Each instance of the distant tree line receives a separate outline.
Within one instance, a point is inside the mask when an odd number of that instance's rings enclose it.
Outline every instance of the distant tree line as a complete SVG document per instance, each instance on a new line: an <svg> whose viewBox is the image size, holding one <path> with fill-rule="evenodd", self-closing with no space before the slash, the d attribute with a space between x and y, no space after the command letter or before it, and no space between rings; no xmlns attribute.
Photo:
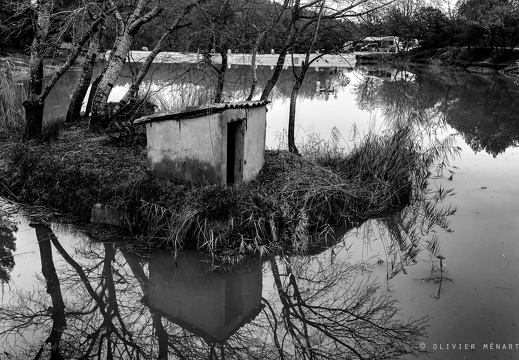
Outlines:
<svg viewBox="0 0 519 360"><path fill-rule="evenodd" d="M468 46L472 48L487 47L502 53L516 46L519 41L519 3L513 0L459 0L453 9L445 8L445 1L434 2L422 0L397 0L361 15L355 19L324 19L316 41L325 52L336 49L346 41L360 39L366 36L378 36L395 35L404 41L418 38L422 47L432 48L450 45ZM270 25L260 45L259 52L279 51L283 46L286 32L290 23L290 14L284 11L283 3L266 0L211 0L204 6L195 9L184 19L189 25L171 34L163 46L163 51L208 52L218 49L223 36L221 25L225 24L225 46L233 52L251 52L263 25ZM0 48L28 52L35 32L30 20L34 17L34 8L20 5L23 1L0 0L0 30L5 36L0 37ZM170 20L176 16L179 6L172 3L164 6L152 23L144 25L133 40L132 49L153 48L160 40ZM72 10L85 5L86 0L61 0L54 1L57 15L53 32L58 35L58 29L68 21ZM116 22L109 20L100 42L101 49L110 49L116 40L115 32ZM294 46L294 52L304 52L304 42L309 40L309 34ZM117 7L121 13L129 11L135 1L131 1ZM60 42L72 42L73 33L63 33ZM365 9L375 8L376 2L371 0ZM282 14L278 22L272 25L272 17ZM146 1L148 7L154 1Z"/></svg>
<svg viewBox="0 0 519 360"><path fill-rule="evenodd" d="M422 48L429 49L447 46L467 46L471 48L487 48L494 49L497 55L501 56L516 46L519 42L519 3L514 0L459 0L453 8L447 7L449 1L437 1L436 7L432 1L416 0L399 0L377 11L370 13L359 22L356 29L356 33L370 36L395 35L405 42L414 39L419 40Z"/></svg>

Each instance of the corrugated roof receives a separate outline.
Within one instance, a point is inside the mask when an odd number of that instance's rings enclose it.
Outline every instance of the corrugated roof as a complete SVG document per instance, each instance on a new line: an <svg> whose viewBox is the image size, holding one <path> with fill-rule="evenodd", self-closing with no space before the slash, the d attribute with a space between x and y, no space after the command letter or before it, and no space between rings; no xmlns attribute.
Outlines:
<svg viewBox="0 0 519 360"><path fill-rule="evenodd" d="M257 101L245 101L221 103L216 103L204 105L196 108L190 108L173 112L164 112L146 116L139 118L134 121L134 124L143 124L151 122L194 118L222 112L228 109L235 109L250 108L267 105L270 102L266 100L259 100Z"/></svg>

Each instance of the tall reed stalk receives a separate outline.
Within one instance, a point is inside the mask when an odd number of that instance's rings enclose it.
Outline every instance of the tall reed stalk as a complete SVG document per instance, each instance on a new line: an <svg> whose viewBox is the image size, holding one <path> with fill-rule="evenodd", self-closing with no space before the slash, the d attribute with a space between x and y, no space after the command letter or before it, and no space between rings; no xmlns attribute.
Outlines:
<svg viewBox="0 0 519 360"><path fill-rule="evenodd" d="M0 129L6 130L17 131L22 130L25 121L24 110L22 104L22 100L24 97L25 88L17 83L14 76L15 71L15 67L9 60L0 63Z"/></svg>

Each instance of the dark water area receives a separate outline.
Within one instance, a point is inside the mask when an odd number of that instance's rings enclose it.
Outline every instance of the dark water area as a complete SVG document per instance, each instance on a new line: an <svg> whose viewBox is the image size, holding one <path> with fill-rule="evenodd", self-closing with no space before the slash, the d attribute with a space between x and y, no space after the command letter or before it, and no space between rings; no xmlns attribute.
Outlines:
<svg viewBox="0 0 519 360"><path fill-rule="evenodd" d="M6 256L16 263L3 263L3 295L0 310L0 345L8 358L34 358L40 351L43 358L105 358L134 359L138 358L229 359L262 359L327 357L342 358L352 353L350 346L359 354L393 356L389 341L394 341L404 329L400 320L392 317L395 307L390 298L377 293L378 284L366 278L372 266L369 262L353 263L347 260L347 250L344 245L337 245L334 251L311 257L281 257L247 260L232 269L215 269L211 259L196 252L186 252L176 258L168 251L148 252L145 257L135 255L113 240L102 242L72 227L57 224L53 226L27 222L22 217L3 217L0 240ZM422 321L407 325L406 331L420 330L423 325ZM2 203L4 210L13 209L8 203ZM386 332L394 332L390 337Z"/></svg>
<svg viewBox="0 0 519 360"><path fill-rule="evenodd" d="M71 226L36 224L25 218L22 211L5 202L0 202L0 278L3 284L0 317L0 358L35 358L40 350L42 359L53 356L52 343L66 359L89 355L94 358L154 358L212 359L398 358L395 354L384 353L392 338L372 324L385 318L389 327L410 319L428 321L424 335L410 341L416 349L430 350L429 359L519 359L519 175L519 86L515 80L500 76L476 75L433 67L397 69L388 66L358 65L354 68L311 68L297 104L297 141L307 143L339 133L345 151L354 147L367 132L381 133L405 122L415 128L416 140L425 150L445 141L461 150L438 175L433 167L428 189L437 195L439 188L454 190L436 208L457 208L444 228L437 226L425 231L432 217L419 204L384 218L374 219L344 234L337 232L337 240L321 253L306 257L287 256L249 260L236 269L215 269L215 264L195 252L175 258L167 252L133 254L117 241L93 237ZM166 89L160 96L177 105L209 98L207 75L192 66L170 64L154 68L150 89ZM267 147L284 146L280 135L285 131L292 80L291 69L285 69L267 112ZM232 65L225 96L240 99L245 96L250 77L248 68ZM47 110L62 111L78 76L68 72L46 104ZM129 69L114 88L114 97L120 96L131 75ZM335 91L325 94L316 90L316 83L336 83ZM270 67L257 67L261 84L269 76ZM435 238L440 249L426 249L429 239ZM420 251L405 251L408 243L415 243ZM389 316L395 305L401 310L393 317ZM420 333L420 324L414 324L413 331ZM374 323L365 320L374 315Z"/></svg>

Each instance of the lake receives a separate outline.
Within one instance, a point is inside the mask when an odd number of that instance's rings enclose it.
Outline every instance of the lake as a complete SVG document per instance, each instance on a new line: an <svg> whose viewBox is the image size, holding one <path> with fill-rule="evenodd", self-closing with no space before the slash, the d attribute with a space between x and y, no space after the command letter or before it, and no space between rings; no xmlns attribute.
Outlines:
<svg viewBox="0 0 519 360"><path fill-rule="evenodd" d="M323 66L310 69L297 104L297 141L306 143L339 134L343 148L350 149L368 132L382 133L397 122L412 121L424 147L438 139L451 138L460 151L439 175L433 172L429 186L431 193L440 188L454 190L438 207L457 208L444 229L437 227L424 231L431 215L422 213L419 207L368 222L342 235L338 230L336 244L314 256L249 259L236 269L212 271L215 264L194 251L174 259L166 252L148 253L142 248L137 256L111 236L95 235L58 222L48 226L23 216L22 210L4 200L0 204L0 276L2 281L0 349L6 358L49 358L59 350L50 346L57 343L64 358L142 358L217 359L342 358L394 358L383 350L396 338L372 325L385 318L387 327L400 320L427 318L426 336L416 340L415 347L428 350L430 359L510 359L519 357L519 185L519 87L515 81L501 76L468 74L435 67L396 69L383 65L358 64L353 67ZM149 85L162 106L192 104L210 97L208 74L187 64L155 65ZM283 147L292 79L291 69L285 69L267 108L267 148ZM46 102L47 119L63 116L78 72L69 72ZM229 70L226 98L244 99L250 79L248 68L233 64ZM401 235L415 237L417 244L426 245L426 240L435 237L440 247L433 253L424 247L414 258L405 255ZM121 96L131 74L129 68L115 86L112 100ZM335 86L333 93L316 91L317 80L323 85L327 80ZM271 72L270 66L258 66L260 85ZM394 300L398 302L399 313L390 318ZM187 77L178 77L189 69Z"/></svg>

